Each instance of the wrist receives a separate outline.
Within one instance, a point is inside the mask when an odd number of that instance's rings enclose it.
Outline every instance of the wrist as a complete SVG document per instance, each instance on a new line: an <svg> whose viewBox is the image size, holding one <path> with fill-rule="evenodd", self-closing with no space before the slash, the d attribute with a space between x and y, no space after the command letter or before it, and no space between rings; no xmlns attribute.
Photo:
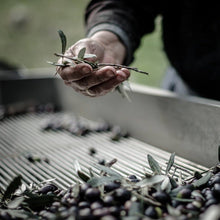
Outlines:
<svg viewBox="0 0 220 220"><path fill-rule="evenodd" d="M117 35L109 31L99 31L95 33L90 37L90 38L102 44L106 51L111 51L116 62L116 63L121 64L123 64L126 54L126 48L122 42L119 39Z"/></svg>

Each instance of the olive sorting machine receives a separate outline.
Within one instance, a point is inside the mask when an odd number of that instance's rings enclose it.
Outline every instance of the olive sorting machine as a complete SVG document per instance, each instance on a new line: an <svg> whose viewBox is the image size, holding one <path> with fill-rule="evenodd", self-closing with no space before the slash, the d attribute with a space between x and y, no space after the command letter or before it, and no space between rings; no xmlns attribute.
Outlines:
<svg viewBox="0 0 220 220"><path fill-rule="evenodd" d="M77 159L82 169L85 173L95 160L88 153L89 148L94 147L98 153L97 157L111 160L116 157L118 161L112 168L124 175L134 174L140 176L146 171L150 171L147 161L147 154L151 154L164 168L172 152L176 153L175 163L183 168L182 175L187 176L195 171L203 171L217 163L218 159L217 150L220 143L220 103L216 101L194 97L180 97L170 92L155 88L133 84L130 85L132 91L128 91L131 101L122 98L119 93L113 92L103 97L91 98L73 92L71 88L65 86L61 80L53 76L53 71L48 78L46 72L40 76L38 70L32 70L32 73L25 75L21 79L0 80L0 105L5 106L15 105L19 103L54 103L61 111L57 113L37 114L31 113L9 117L0 122L0 186L4 189L7 185L17 174L21 174L25 183L38 182L53 178L58 187L65 188L79 179L74 170L73 161ZM61 131L53 132L42 132L41 127L42 122L52 116L65 115L68 111L94 121L101 119L126 129L131 134L130 138L114 142L110 140L108 132L90 134L84 137L78 137ZM32 163L24 156L27 152L47 157L50 163L44 161Z"/></svg>

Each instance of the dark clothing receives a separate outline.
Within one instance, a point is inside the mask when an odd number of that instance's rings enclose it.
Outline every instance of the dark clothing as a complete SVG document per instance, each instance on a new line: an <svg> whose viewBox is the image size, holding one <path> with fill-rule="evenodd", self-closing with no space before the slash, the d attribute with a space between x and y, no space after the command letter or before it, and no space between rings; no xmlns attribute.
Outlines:
<svg viewBox="0 0 220 220"><path fill-rule="evenodd" d="M158 15L162 15L162 24L164 49L169 59L171 64L177 71L190 88L195 91L201 96L220 100L220 17L218 1L210 1L212 2L193 0L171 1L153 0L149 1L131 0L92 0L87 7L86 16L86 24L87 30L90 35L99 30L108 30L114 32L126 46L128 56L125 62L128 65L133 59L133 55L140 43L141 38L146 34L154 31L154 20Z"/></svg>

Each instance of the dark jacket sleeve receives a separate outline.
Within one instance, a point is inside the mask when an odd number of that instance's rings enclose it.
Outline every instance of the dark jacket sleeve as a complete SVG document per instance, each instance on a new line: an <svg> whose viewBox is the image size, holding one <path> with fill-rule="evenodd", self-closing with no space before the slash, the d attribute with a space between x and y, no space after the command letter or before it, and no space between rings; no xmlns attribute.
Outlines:
<svg viewBox="0 0 220 220"><path fill-rule="evenodd" d="M159 6L157 0L149 1L145 0L143 5L143 1L135 0L92 0L88 5L86 11L85 18L85 22L86 26L87 36L91 36L96 32L102 30L107 30L112 32L116 34L125 46L127 50L127 56L124 64L128 65L132 62L133 58L134 51L138 48L141 39L144 34L152 32L154 29L154 22L155 18L159 12Z"/></svg>

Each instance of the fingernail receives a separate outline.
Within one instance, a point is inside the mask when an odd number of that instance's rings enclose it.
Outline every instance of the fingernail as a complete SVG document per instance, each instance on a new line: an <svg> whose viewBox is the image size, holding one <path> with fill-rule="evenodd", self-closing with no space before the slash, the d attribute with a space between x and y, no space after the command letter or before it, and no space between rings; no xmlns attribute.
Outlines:
<svg viewBox="0 0 220 220"><path fill-rule="evenodd" d="M83 67L83 69L82 69L85 74L86 72L86 74L90 72L90 69L87 67Z"/></svg>

